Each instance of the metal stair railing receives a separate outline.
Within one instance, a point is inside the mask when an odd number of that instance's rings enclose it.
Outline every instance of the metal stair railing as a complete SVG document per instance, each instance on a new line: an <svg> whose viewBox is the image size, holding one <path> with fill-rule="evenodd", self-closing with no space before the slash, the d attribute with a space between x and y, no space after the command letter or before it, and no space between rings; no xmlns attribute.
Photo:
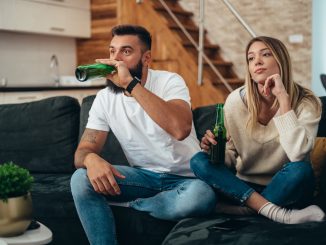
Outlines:
<svg viewBox="0 0 326 245"><path fill-rule="evenodd" d="M248 32L252 37L256 37L256 36L255 32L251 29L249 25L246 23L238 12L228 0L222 0L226 6L236 18L240 23Z"/></svg>
<svg viewBox="0 0 326 245"><path fill-rule="evenodd" d="M174 13L171 10L167 4L163 0L159 0L159 1L168 13L191 43L197 50L198 54L198 75L197 84L200 85L202 84L203 64L203 58L213 71L229 91L230 92L234 91L227 81L221 74L212 62L207 56L204 52L204 20L205 10L204 12L205 4L205 0L200 0L200 6L199 29L199 43L198 45L189 33L184 26L178 19ZM252 37L256 37L256 34L254 32L232 5L228 0L222 0L226 6L236 18L244 27L249 33ZM136 0L137 3L142 3L144 0Z"/></svg>
<svg viewBox="0 0 326 245"><path fill-rule="evenodd" d="M232 88L226 80L217 69L210 59L207 56L203 51L204 48L203 41L199 41L200 42L202 47L199 46L182 24L171 10L163 0L159 0L162 5L181 30L197 50L199 52L200 52L203 58L207 63L213 71L222 82L229 91L232 92L233 90ZM198 74L202 74L202 67L198 66ZM199 79L202 77L200 77L197 82L199 86L200 85L202 84L202 79ZM203 34L200 34L203 40ZM202 2L205 0L201 0ZM203 33L203 29L202 32Z"/></svg>

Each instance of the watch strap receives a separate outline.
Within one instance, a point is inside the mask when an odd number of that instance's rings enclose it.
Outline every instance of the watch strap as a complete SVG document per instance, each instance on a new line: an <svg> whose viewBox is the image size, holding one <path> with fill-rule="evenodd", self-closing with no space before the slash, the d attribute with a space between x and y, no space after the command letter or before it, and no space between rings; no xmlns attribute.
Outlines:
<svg viewBox="0 0 326 245"><path fill-rule="evenodd" d="M140 80L136 77L134 77L132 81L131 79L131 81L127 87L126 90L130 95L133 89L139 82L140 85Z"/></svg>

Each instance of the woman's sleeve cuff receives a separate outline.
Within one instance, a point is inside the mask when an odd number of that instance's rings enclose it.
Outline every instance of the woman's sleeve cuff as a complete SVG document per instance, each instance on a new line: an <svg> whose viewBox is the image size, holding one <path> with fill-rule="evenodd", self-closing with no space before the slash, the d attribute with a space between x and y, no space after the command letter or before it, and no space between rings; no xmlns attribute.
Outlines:
<svg viewBox="0 0 326 245"><path fill-rule="evenodd" d="M280 134L286 134L289 130L293 130L295 128L299 125L298 119L294 111L292 110L290 110L290 111L282 115L273 118L276 127L278 130Z"/></svg>

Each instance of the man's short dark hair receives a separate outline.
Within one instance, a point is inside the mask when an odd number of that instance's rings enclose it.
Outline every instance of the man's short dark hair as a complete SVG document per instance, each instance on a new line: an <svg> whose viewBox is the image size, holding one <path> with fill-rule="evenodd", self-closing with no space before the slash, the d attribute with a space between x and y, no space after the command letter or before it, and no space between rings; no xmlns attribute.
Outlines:
<svg viewBox="0 0 326 245"><path fill-rule="evenodd" d="M129 35L136 35L144 45L146 49L147 50L151 50L151 40L152 42L151 36L148 30L141 26L133 25L117 25L119 26L115 26L112 30L112 37L116 36Z"/></svg>

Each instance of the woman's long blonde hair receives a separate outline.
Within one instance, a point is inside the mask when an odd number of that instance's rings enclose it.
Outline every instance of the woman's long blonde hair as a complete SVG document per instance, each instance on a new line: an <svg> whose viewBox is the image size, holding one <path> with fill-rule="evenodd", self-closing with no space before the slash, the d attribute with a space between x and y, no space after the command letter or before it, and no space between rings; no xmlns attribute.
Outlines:
<svg viewBox="0 0 326 245"><path fill-rule="evenodd" d="M319 101L316 97L311 90L303 87L297 83L293 81L292 74L292 69L291 60L288 52L286 47L280 40L273 38L265 36L260 36L252 39L248 44L246 48L246 75L245 79L246 95L246 103L248 108L249 114L249 118L247 124L247 129L251 132L258 122L258 116L260 112L260 103L261 97L258 91L258 88L255 82L253 82L249 71L248 58L247 59L249 49L254 42L263 42L271 51L279 67L280 75L286 90L289 95L291 103L291 107L295 112L302 100L307 100L314 104L319 112L321 111L321 106ZM279 106L277 99L275 98L273 105L274 108Z"/></svg>

